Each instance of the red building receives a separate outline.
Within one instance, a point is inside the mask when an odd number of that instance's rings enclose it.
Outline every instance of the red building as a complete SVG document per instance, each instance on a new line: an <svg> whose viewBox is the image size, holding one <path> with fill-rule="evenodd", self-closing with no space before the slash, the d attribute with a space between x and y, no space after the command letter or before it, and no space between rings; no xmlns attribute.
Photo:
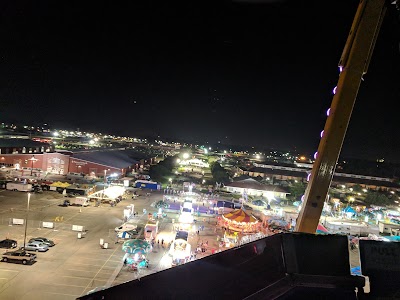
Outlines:
<svg viewBox="0 0 400 300"><path fill-rule="evenodd" d="M60 152L54 152L53 147L45 143L34 142L30 140L0 139L0 165L6 166L29 171L37 169L54 174L81 173L93 176L104 176L105 173L108 174L116 173L120 175L124 175L140 168L147 164L151 164L155 162L155 157L144 157L143 155L132 150L116 150L112 149L101 151L94 151L72 152L68 151Z"/></svg>

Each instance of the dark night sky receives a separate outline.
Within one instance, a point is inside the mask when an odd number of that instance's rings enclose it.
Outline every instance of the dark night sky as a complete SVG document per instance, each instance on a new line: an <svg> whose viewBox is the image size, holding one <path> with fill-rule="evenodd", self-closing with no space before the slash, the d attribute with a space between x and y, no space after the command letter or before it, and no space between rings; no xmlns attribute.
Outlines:
<svg viewBox="0 0 400 300"><path fill-rule="evenodd" d="M312 153L316 150L326 117L325 113L332 99L332 90L338 79L338 63L358 4L356 0L318 1L313 0L261 1L91 1L26 1L4 0L0 2L0 81L1 121L48 122L53 128L62 127L134 136L157 135L164 137L191 139L213 143L236 144L270 148L294 148ZM361 87L343 149L344 155L395 160L400 152L398 112L396 102L400 99L399 82L400 59L399 46L399 25L396 12L392 6L385 18L368 73Z"/></svg>

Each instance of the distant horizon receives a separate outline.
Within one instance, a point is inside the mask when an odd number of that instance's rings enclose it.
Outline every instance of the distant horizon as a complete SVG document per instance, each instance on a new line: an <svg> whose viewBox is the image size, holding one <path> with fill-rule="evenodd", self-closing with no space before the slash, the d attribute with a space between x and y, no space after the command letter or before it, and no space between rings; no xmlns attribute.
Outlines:
<svg viewBox="0 0 400 300"><path fill-rule="evenodd" d="M109 4L100 0L95 3L80 2L78 7L70 3L45 1L40 6L12 1L7 4L1 29L0 106L1 117L10 120L19 120L23 117L26 122L49 122L53 127L78 128L124 136L136 135L189 140L259 148L294 149L306 153L316 153L320 137L340 74L337 66L360 1L339 0L323 4L318 0L298 1L227 1L171 3L167 2L132 1ZM391 109L399 96L398 73L400 66L398 46L398 13L394 5L388 5L367 73L363 77L342 149L342 156L362 157L372 160L383 157L391 161L399 161L400 145L397 110Z"/></svg>
<svg viewBox="0 0 400 300"><path fill-rule="evenodd" d="M263 146L240 145L220 143L209 143L205 141L194 140L165 137L166 136L161 137L153 135L120 135L109 132L101 132L102 135L110 135L142 139L153 140L159 139L163 141L172 142L176 142L188 144L209 146L213 149L218 149L222 151L231 149L235 151L244 151L265 152L265 153L274 151L287 152L301 156L305 156L311 160L313 155L312 151L302 151L295 147L292 149ZM28 126L39 127L44 124L47 124L51 130L60 130L77 131L78 128L83 132L100 133L92 129L82 129L78 127L71 126L62 128L61 127L53 128L51 123L40 123L32 124L0 120L0 123L4 123L9 125L13 124L17 126ZM339 161L352 160L357 160L369 162L375 162L379 159L384 158L386 164L400 164L400 161L391 160L384 157L378 157L372 158L340 154Z"/></svg>

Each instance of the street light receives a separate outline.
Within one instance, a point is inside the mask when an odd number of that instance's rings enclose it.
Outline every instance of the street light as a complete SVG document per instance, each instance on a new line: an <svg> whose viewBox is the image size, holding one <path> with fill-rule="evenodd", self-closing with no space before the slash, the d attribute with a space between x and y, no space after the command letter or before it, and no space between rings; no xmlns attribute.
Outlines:
<svg viewBox="0 0 400 300"><path fill-rule="evenodd" d="M32 158L28 159L31 161L31 172L30 176L32 176L33 172L33 166L34 162L38 160L38 159L35 158L33 154Z"/></svg>
<svg viewBox="0 0 400 300"><path fill-rule="evenodd" d="M30 202L30 198L31 194L29 192L28 195L27 210L25 222L24 238L24 244L23 248L25 249L26 241L27 228L28 218L29 210Z"/></svg>

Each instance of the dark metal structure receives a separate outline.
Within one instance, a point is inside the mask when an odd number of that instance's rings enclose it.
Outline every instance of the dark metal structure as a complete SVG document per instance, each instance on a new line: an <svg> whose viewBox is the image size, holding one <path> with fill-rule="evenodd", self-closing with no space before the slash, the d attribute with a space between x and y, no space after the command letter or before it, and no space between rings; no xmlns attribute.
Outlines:
<svg viewBox="0 0 400 300"><path fill-rule="evenodd" d="M278 234L232 249L225 251L179 266L146 276L142 278L87 295L78 298L82 300L113 299L304 299L356 299L355 287L361 290L364 285L364 277L350 276L348 241L346 236L319 236L308 234L292 233L294 234Z"/></svg>

